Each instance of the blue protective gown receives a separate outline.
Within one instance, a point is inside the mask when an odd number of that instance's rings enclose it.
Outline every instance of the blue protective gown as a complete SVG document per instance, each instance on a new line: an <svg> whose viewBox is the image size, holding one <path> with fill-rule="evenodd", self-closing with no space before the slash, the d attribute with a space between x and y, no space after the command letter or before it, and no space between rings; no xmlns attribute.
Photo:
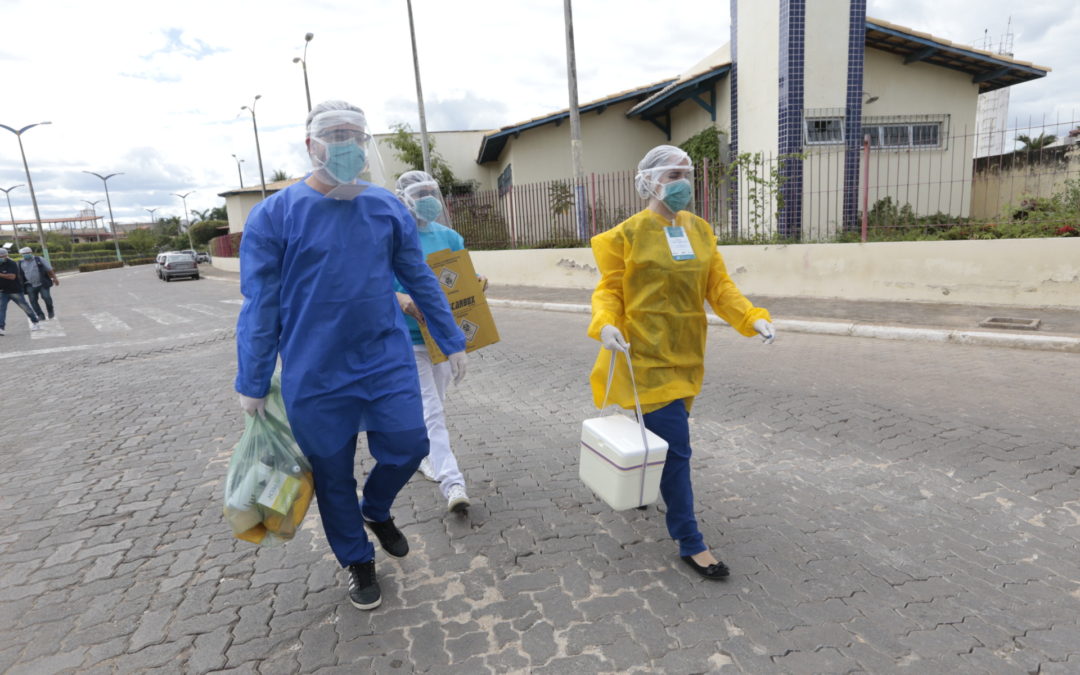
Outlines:
<svg viewBox="0 0 1080 675"><path fill-rule="evenodd" d="M424 258L434 252L448 249L452 251L459 251L465 249L463 237L453 229L436 222L432 222L425 227L418 228L419 238ZM425 345L420 327L417 321L411 317L406 315L405 320L414 345ZM408 293L404 286L395 278L395 290L404 293Z"/></svg>
<svg viewBox="0 0 1080 675"><path fill-rule="evenodd" d="M456 325L444 295L420 248L415 222L407 210L389 191L370 184L367 190L348 202L328 198L301 181L261 201L248 216L241 245L241 290L245 299L237 323L238 373L235 386L239 393L252 397L266 396L279 353L282 361L282 395L294 433L304 453L325 456L338 451L358 431L402 431L424 427L423 409L412 346L394 292L394 278L399 279L425 316L436 343L447 355L465 349L465 337Z"/></svg>

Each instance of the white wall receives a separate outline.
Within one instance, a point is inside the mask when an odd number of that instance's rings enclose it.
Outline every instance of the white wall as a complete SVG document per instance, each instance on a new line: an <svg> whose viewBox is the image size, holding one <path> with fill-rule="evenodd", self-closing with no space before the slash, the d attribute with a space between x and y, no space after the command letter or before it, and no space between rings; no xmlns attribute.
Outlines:
<svg viewBox="0 0 1080 675"><path fill-rule="evenodd" d="M846 0L814 0L807 4L805 31L804 76L804 109L846 108L850 1Z"/></svg>
<svg viewBox="0 0 1080 675"><path fill-rule="evenodd" d="M740 288L752 295L950 303L988 304L1080 308L1080 238L849 244L806 244L790 246L740 246L720 247L730 274ZM508 251L471 251L475 266L496 284L570 288L594 288L599 278L591 248Z"/></svg>
<svg viewBox="0 0 1080 675"><path fill-rule="evenodd" d="M738 152L743 153L762 153L775 156L777 152L779 49L778 41L779 3L774 0L738 0L736 59L738 66Z"/></svg>

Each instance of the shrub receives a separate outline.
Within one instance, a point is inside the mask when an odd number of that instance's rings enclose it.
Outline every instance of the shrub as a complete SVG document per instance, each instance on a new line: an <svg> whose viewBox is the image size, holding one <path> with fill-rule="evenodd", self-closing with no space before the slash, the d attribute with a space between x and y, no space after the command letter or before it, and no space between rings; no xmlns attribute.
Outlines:
<svg viewBox="0 0 1080 675"><path fill-rule="evenodd" d="M104 262L81 264L78 266L79 272L87 272L98 271L108 269L121 268L123 267L123 263L119 261L114 261L110 262Z"/></svg>
<svg viewBox="0 0 1080 675"><path fill-rule="evenodd" d="M129 259L125 261L127 265L132 266L141 265L152 264L156 262L156 257L142 257L136 258Z"/></svg>

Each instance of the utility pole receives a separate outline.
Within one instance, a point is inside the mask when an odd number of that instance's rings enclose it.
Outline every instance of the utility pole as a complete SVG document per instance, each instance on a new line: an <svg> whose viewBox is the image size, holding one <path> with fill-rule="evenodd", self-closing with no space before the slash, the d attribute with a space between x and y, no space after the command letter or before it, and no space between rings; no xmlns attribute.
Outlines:
<svg viewBox="0 0 1080 675"><path fill-rule="evenodd" d="M568 85L569 91L569 108L573 177L578 229L578 235L581 240L586 240L588 234L586 205L585 201L580 118L578 102L576 64L573 29L571 0L564 0L565 27L566 31Z"/></svg>
<svg viewBox="0 0 1080 675"><path fill-rule="evenodd" d="M431 163L428 136L427 132L425 110L423 100L420 74L411 0L407 0L407 2L414 67L420 128L424 170L427 174L431 174Z"/></svg>

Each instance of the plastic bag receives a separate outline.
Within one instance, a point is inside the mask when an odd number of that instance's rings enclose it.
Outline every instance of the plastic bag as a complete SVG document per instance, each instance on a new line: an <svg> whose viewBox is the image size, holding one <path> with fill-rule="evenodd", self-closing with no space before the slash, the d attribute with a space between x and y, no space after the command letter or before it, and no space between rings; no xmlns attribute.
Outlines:
<svg viewBox="0 0 1080 675"><path fill-rule="evenodd" d="M295 441L288 424L281 399L279 379L275 374L267 400L266 418L245 415L245 432L234 449L226 477L224 515L236 538L265 546L277 544L292 538L307 512L314 492L314 484L311 466Z"/></svg>

